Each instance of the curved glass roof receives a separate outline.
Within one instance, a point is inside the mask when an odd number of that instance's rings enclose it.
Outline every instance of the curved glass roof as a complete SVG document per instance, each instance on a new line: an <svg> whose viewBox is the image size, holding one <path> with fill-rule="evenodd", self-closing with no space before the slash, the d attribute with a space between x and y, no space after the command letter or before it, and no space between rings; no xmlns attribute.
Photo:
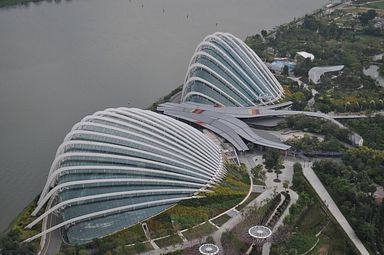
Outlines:
<svg viewBox="0 0 384 255"><path fill-rule="evenodd" d="M116 108L98 112L84 118L74 126L57 151L55 159L49 172L48 178L33 215L37 214L45 204L51 204L44 213L27 227L31 227L54 212L59 214L61 222L42 230L35 238L61 227L65 230L67 242L74 244L82 244L128 227L160 213L179 201L192 198L197 192L203 191L211 185L220 180L223 174L223 163L220 148L207 138L204 134L190 126L167 116L144 110L129 108Z"/></svg>
<svg viewBox="0 0 384 255"><path fill-rule="evenodd" d="M278 100L283 96L283 88L259 57L243 42L239 39L228 33L217 32L204 38L203 42L199 44L192 58L186 75L182 97L183 102L189 101L191 102L202 103L225 106L240 106L242 107L273 103Z"/></svg>

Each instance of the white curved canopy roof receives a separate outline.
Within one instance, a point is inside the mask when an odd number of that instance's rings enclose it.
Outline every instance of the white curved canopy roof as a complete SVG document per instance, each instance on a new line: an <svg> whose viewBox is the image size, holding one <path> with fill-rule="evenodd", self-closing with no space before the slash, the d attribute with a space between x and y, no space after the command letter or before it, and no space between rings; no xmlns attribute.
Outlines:
<svg viewBox="0 0 384 255"><path fill-rule="evenodd" d="M58 149L36 208L33 212L35 216L50 201L54 202L52 206L48 206L40 216L26 227L31 228L54 212L62 219L57 225L49 226L37 235L28 239L30 241L64 226L67 241L74 244L81 244L112 233L149 218L160 213L179 201L192 198L197 192L203 192L223 178L224 168L220 148L201 132L188 125L166 116L145 110L122 107L107 109L86 117L74 126Z"/></svg>
<svg viewBox="0 0 384 255"><path fill-rule="evenodd" d="M209 35L198 45L192 58L186 75L182 95L182 102L192 102L226 106L237 106L242 107L259 105L263 105L275 102L283 96L283 88L263 62L244 42L228 33L217 32Z"/></svg>

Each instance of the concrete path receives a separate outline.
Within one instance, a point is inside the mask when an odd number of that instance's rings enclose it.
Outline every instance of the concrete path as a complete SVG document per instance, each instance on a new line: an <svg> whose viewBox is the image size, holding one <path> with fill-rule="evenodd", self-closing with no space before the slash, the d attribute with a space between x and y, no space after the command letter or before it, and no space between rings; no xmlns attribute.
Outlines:
<svg viewBox="0 0 384 255"><path fill-rule="evenodd" d="M232 230L234 227L246 219L243 213L239 213L234 217L229 220L225 223L213 234L213 238L215 242L219 247L222 251L221 237L224 232ZM260 206L264 204L266 199L272 198L274 192L271 188L260 195L255 199L248 204L243 210L245 210L250 207L256 206Z"/></svg>
<svg viewBox="0 0 384 255"><path fill-rule="evenodd" d="M177 244L172 246L170 246L156 250L152 250L147 252L140 253L139 255L161 255L173 252L180 250L184 250L184 249L192 247L196 245L203 244L206 240L206 236L205 238L199 239L193 239L195 240L185 242L181 244Z"/></svg>
<svg viewBox="0 0 384 255"><path fill-rule="evenodd" d="M187 242L188 241L183 234L179 231L177 233L179 237L184 241L182 242Z"/></svg>
<svg viewBox="0 0 384 255"><path fill-rule="evenodd" d="M47 232L45 241L41 251L37 254L42 255L54 255L58 253L60 249L62 241L60 233L60 228L56 230L48 233ZM53 214L49 214L47 221L47 227L49 228L54 225L58 224L59 220L57 216Z"/></svg>
<svg viewBox="0 0 384 255"><path fill-rule="evenodd" d="M228 211L226 214L232 218L236 216L236 215L240 212L235 209L231 209L233 210Z"/></svg>
<svg viewBox="0 0 384 255"><path fill-rule="evenodd" d="M253 187L252 192L261 193L262 193L266 190L266 186L260 185L253 185Z"/></svg>
<svg viewBox="0 0 384 255"><path fill-rule="evenodd" d="M303 173L305 177L311 185L322 200L325 201L325 204L328 205L328 209L348 236L355 246L359 252L363 255L369 255L369 253L350 225L329 194L315 173L312 169L312 163L307 162L303 164Z"/></svg>

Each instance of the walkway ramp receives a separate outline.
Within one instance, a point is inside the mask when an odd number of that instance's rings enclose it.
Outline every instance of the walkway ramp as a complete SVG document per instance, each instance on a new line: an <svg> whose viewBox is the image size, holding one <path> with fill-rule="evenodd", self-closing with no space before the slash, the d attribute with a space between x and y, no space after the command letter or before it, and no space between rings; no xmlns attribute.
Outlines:
<svg viewBox="0 0 384 255"><path fill-rule="evenodd" d="M369 255L368 251L363 244L354 231L351 226L337 206L325 188L320 180L315 173L312 168L312 164L306 163L305 164L303 169L303 173L305 177L314 189L319 196L325 203L327 205L328 209L333 216L337 221L349 238L359 252L363 255Z"/></svg>

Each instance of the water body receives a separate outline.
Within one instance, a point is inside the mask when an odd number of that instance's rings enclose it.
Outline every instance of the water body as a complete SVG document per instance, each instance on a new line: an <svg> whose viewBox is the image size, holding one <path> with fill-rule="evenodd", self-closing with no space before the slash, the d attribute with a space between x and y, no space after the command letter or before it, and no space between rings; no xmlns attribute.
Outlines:
<svg viewBox="0 0 384 255"><path fill-rule="evenodd" d="M73 0L53 3L45 2L0 10L0 217L0 230L4 230L11 221L42 189L57 148L72 125L86 115L105 108L123 106L146 107L182 83L187 66L195 48L205 35L218 31L227 31L241 38L289 21L322 6L327 0L111 0Z"/></svg>

